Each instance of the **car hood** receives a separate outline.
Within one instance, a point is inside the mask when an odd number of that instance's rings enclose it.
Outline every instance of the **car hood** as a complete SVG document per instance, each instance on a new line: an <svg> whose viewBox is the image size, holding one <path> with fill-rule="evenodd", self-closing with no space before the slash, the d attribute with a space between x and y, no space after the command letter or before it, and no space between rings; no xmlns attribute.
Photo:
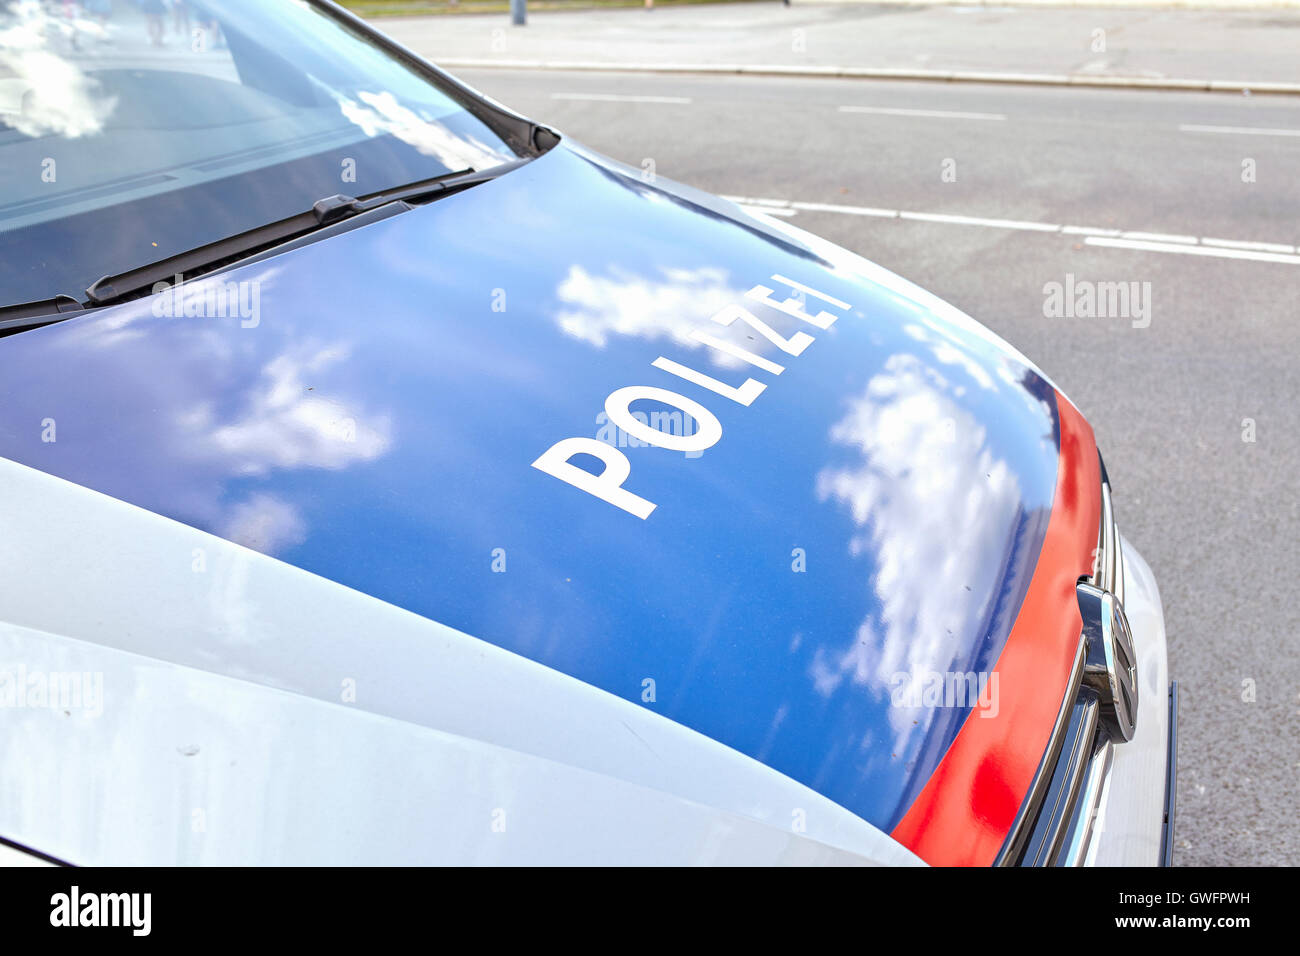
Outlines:
<svg viewBox="0 0 1300 956"><path fill-rule="evenodd" d="M190 301L155 295L0 341L0 455L246 546L526 657L692 728L812 788L885 831L900 822L972 711L972 701L925 707L907 692L954 674L988 675L1004 648L1035 568L1057 490L1060 421L1056 391L1028 362L956 310L872 264L773 220L626 168L566 143L502 178L416 210L189 285ZM677 391L716 415L722 437L702 452L646 446L604 416L607 395L628 385ZM644 520L531 466L548 447L569 436L613 441L631 465L625 488L657 506ZM798 356L779 351L750 326L709 323L717 311L744 302L784 339L801 329L815 339ZM745 297L763 283L783 296L803 285L807 312L827 309L836 320L824 330ZM733 386L751 376L767 386L748 406L652 365L660 356ZM782 365L779 376L699 341L700 328ZM251 672L251 678L284 686L287 675Z"/></svg>

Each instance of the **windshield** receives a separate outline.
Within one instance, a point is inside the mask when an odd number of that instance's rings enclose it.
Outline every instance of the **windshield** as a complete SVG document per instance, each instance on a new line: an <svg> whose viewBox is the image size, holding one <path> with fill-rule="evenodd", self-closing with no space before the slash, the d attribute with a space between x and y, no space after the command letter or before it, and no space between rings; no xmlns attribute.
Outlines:
<svg viewBox="0 0 1300 956"><path fill-rule="evenodd" d="M339 194L361 196L454 172L487 169L518 158L491 107L416 68L320 7L298 0L82 0L0 0L0 306L66 294L76 297L101 276L123 272L309 210L318 199Z"/></svg>

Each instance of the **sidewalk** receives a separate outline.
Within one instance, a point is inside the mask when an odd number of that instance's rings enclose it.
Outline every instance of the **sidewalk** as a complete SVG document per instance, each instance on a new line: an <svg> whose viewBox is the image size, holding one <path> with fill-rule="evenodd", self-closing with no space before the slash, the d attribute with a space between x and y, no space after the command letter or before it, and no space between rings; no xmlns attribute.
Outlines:
<svg viewBox="0 0 1300 956"><path fill-rule="evenodd" d="M508 15L381 18L375 25L434 62L449 67L504 67L797 74L1233 90L1300 93L1300 10L1200 10L1172 8L929 6L797 3L789 8L773 2L546 13L531 16L526 27L511 27Z"/></svg>

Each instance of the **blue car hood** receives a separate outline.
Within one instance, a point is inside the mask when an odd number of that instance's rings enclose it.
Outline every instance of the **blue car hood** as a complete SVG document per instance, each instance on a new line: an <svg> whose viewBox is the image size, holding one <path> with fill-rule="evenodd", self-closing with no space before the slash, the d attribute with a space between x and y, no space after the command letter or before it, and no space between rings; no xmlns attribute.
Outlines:
<svg viewBox="0 0 1300 956"><path fill-rule="evenodd" d="M971 706L921 706L901 690L938 675L992 670L1034 571L1056 488L1059 425L1055 391L1028 363L957 311L861 258L738 207L634 172L567 143L499 179L424 207L213 277L244 297L220 315L178 315L156 295L0 341L0 454L253 548L521 654L681 722L808 785L887 831L895 825L938 764ZM606 396L630 384L667 388L702 404L719 419L723 436L702 453L647 446L604 417ZM657 505L644 521L531 465L548 447L569 436L612 441L631 464L625 487ZM755 284L789 292L776 275L848 305L825 331L744 298ZM772 347L751 327L709 323L719 309L747 301L785 339L801 329L815 339L796 357ZM751 375L768 387L748 406L651 365L661 356L735 386ZM777 376L700 342L703 328L784 366Z"/></svg>

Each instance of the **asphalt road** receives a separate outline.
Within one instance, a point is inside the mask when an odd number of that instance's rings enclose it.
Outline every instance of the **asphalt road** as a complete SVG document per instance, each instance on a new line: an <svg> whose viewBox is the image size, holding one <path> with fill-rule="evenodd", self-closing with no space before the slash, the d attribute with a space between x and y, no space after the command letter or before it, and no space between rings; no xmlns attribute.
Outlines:
<svg viewBox="0 0 1300 956"><path fill-rule="evenodd" d="M749 77L485 71L460 74L484 92L610 156L710 191L766 199L1171 235L1183 239L1120 237L1124 247L1089 244L1097 235L991 224L908 219L794 208L792 222L846 246L943 296L999 333L1047 371L1092 421L1112 476L1120 527L1147 557L1161 584L1170 641L1171 673L1182 689L1176 864L1300 864L1300 821L1295 813L1300 765L1300 609L1295 582L1300 575L1300 372L1300 258L1271 248L1300 244L1300 98ZM1140 317L1052 318L1044 316L1045 283L1065 281L1068 272L1081 281L1150 283L1149 326ZM1206 239L1252 243L1248 249L1195 242ZM1242 182L1244 160L1254 160L1255 182ZM1255 441L1243 441L1244 419L1254 420ZM1213 255L1163 251L1180 245Z"/></svg>

